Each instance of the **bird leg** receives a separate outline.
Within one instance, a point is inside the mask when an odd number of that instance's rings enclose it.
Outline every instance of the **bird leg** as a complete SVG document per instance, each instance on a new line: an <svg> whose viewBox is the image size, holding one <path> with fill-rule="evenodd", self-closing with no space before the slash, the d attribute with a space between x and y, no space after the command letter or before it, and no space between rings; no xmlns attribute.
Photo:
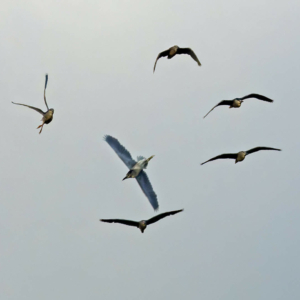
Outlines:
<svg viewBox="0 0 300 300"><path fill-rule="evenodd" d="M37 127L38 128L36 129L41 128L40 133L39 131L39 135L42 131L44 124L43 122L41 125Z"/></svg>

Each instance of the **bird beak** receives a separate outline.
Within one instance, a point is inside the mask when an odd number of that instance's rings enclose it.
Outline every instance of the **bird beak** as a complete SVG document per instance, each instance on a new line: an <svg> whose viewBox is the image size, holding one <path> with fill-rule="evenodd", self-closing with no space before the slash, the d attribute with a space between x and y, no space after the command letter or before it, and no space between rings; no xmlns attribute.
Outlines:
<svg viewBox="0 0 300 300"><path fill-rule="evenodd" d="M156 155L152 155L152 156L148 158L148 162L149 161Z"/></svg>
<svg viewBox="0 0 300 300"><path fill-rule="evenodd" d="M128 178L127 176L123 178L122 181L123 181Z"/></svg>

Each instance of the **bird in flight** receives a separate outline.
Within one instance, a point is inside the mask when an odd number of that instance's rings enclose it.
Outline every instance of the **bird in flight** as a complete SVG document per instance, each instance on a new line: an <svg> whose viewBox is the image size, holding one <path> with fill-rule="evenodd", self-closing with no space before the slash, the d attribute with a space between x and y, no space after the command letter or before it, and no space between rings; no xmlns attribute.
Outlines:
<svg viewBox="0 0 300 300"><path fill-rule="evenodd" d="M240 98L236 98L232 100L223 100L220 102L209 111L204 117L205 118L212 110L218 106L225 105L229 105L229 108L239 108L243 102L243 100L250 98L256 98L256 99L268 102L274 102L273 100L262 95L261 95L253 93Z"/></svg>
<svg viewBox="0 0 300 300"><path fill-rule="evenodd" d="M187 54L191 56L198 64L200 67L201 65L201 64L193 50L189 48L180 48L180 47L175 45L167 50L164 51L158 54L157 58L154 65L153 73L154 73L158 59L162 58L160 57L164 57L168 56L168 59L170 59L176 55L177 54Z"/></svg>
<svg viewBox="0 0 300 300"><path fill-rule="evenodd" d="M246 156L252 153L262 150L272 150L281 151L281 149L266 147L257 147L246 151L241 151L237 153L227 153L219 155L206 161L201 164L202 165L208 162L219 159L235 159L235 163L239 162L244 160Z"/></svg>
<svg viewBox="0 0 300 300"><path fill-rule="evenodd" d="M137 181L145 195L148 199L154 210L158 210L159 207L156 194L153 189L147 175L143 169L146 169L148 162L155 156L153 155L147 159L142 156L138 156L136 161L132 159L131 154L127 151L125 147L120 144L118 140L111 136L107 135L103 138L107 142L129 169L129 171L123 179L124 180L130 178L136 178Z"/></svg>
<svg viewBox="0 0 300 300"><path fill-rule="evenodd" d="M44 112L40 109L35 107L23 104L17 103L12 102L13 104L25 106L30 108L38 112L43 115L43 118L41 120L43 123L39 126L36 129L41 128L39 132L39 134L41 133L43 128L44 124L48 124L52 121L54 112L54 109L49 109L49 108L46 101L46 95L45 95L48 79L48 74L46 74L45 79L44 96L44 101L48 111Z"/></svg>
<svg viewBox="0 0 300 300"><path fill-rule="evenodd" d="M139 228L141 231L143 233L147 226L156 222L165 217L176 214L183 211L183 209L179 210L173 211L163 213L156 216L148 220L143 220L139 222L135 221L120 219L100 219L100 221L110 223L118 223Z"/></svg>

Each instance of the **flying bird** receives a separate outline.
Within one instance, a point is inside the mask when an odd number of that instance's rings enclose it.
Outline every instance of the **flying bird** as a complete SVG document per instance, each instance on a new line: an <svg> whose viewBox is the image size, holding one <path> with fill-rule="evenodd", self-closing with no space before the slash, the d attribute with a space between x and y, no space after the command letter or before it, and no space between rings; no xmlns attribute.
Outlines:
<svg viewBox="0 0 300 300"><path fill-rule="evenodd" d="M141 231L143 233L147 226L156 222L165 217L176 214L183 211L183 209L179 210L173 211L163 213L156 216L148 220L143 220L139 222L135 221L119 219L100 219L100 221L110 223L118 223L130 226L138 227Z"/></svg>
<svg viewBox="0 0 300 300"><path fill-rule="evenodd" d="M159 207L156 194L153 189L147 175L143 169L146 169L148 163L155 155L151 156L147 159L142 156L137 156L137 162L132 159L131 155L125 148L125 147L120 144L118 140L111 136L107 135L103 138L111 147L130 170L123 179L124 180L130 178L136 178L137 181L145 195L148 199L154 210L158 210Z"/></svg>
<svg viewBox="0 0 300 300"><path fill-rule="evenodd" d="M252 153L262 150L272 150L281 151L281 149L266 147L257 147L246 151L241 151L237 153L227 153L219 155L206 161L201 164L202 165L208 162L219 159L235 159L235 163L239 162L244 160L246 156Z"/></svg>
<svg viewBox="0 0 300 300"><path fill-rule="evenodd" d="M43 118L41 120L43 123L39 126L36 129L41 128L39 132L39 134L41 133L43 128L44 124L48 124L52 121L54 112L54 109L49 109L49 108L46 101L46 95L45 95L48 79L48 74L46 74L45 79L44 96L44 101L48 111L44 112L40 109L35 107L23 104L17 103L12 102L13 104L25 106L30 108L38 112L43 115Z"/></svg>
<svg viewBox="0 0 300 300"><path fill-rule="evenodd" d="M200 67L201 65L201 64L193 50L189 48L180 48L180 47L175 45L167 50L162 52L158 54L154 67L153 72L154 73L158 59L162 58L160 57L164 57L168 56L168 59L170 59L176 55L177 54L187 54L191 56L198 64Z"/></svg>
<svg viewBox="0 0 300 300"><path fill-rule="evenodd" d="M239 108L243 102L243 100L250 98L256 98L256 99L268 102L274 102L273 100L262 95L261 95L253 93L240 98L236 98L232 100L223 100L220 102L209 111L204 117L205 118L212 110L218 106L225 105L229 105L229 108Z"/></svg>

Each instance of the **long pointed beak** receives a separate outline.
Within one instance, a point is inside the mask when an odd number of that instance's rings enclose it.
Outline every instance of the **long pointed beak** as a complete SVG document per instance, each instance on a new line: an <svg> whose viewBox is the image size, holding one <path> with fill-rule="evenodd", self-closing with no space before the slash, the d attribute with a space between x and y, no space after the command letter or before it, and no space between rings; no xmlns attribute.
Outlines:
<svg viewBox="0 0 300 300"><path fill-rule="evenodd" d="M147 159L148 163L155 155L153 155Z"/></svg>
<svg viewBox="0 0 300 300"><path fill-rule="evenodd" d="M127 176L123 178L122 181L123 181L128 178Z"/></svg>

